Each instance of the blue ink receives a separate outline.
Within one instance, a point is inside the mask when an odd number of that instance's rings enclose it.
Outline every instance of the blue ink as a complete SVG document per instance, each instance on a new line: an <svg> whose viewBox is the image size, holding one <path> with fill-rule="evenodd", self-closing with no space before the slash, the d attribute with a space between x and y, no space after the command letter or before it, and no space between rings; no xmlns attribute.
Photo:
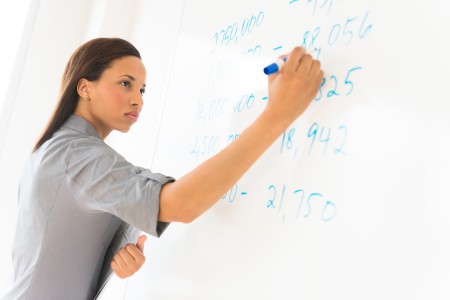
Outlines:
<svg viewBox="0 0 450 300"><path fill-rule="evenodd" d="M345 35L349 35L349 39L348 40L345 44L346 45L350 44L353 38L353 33L352 31L347 29L347 25L352 22L356 20L357 18L355 17L353 18L347 19L347 20L344 26L343 33L344 37Z"/></svg>
<svg viewBox="0 0 450 300"><path fill-rule="evenodd" d="M307 203L308 211L304 215L305 218L309 217L309 216L311 213L312 208L311 207L311 199L314 197L323 197L323 195L319 193L311 193L308 198Z"/></svg>
<svg viewBox="0 0 450 300"><path fill-rule="evenodd" d="M337 212L337 208L335 204L333 202L329 201L328 200L322 210L321 217L322 221L327 222L335 218ZM332 208L333 209L332 213L329 213L326 211ZM328 215L329 214L329 216L325 216Z"/></svg>
<svg viewBox="0 0 450 300"><path fill-rule="evenodd" d="M335 44L340 34L341 28L340 24L336 24L333 26L328 38L328 44L331 45ZM337 33L336 31L337 29ZM334 33L334 37L333 35Z"/></svg>
<svg viewBox="0 0 450 300"><path fill-rule="evenodd" d="M288 131L284 131L281 142L281 146L280 153L282 153L284 149L285 148L289 150L293 148L293 142L292 140L295 133L295 128L296 127L292 128L287 132Z"/></svg>
<svg viewBox="0 0 450 300"><path fill-rule="evenodd" d="M229 134L227 142L227 144L229 144L233 142L239 137L239 133L235 133L237 134Z"/></svg>
<svg viewBox="0 0 450 300"><path fill-rule="evenodd" d="M336 76L332 75L331 77L330 75L330 80L331 78L334 82L334 89L332 89L327 93L327 97L329 98L333 96L338 96L340 95L336 92L338 84L338 81Z"/></svg>
<svg viewBox="0 0 450 300"><path fill-rule="evenodd" d="M308 132L308 138L312 138L312 140L310 144L309 150L309 154L311 154L312 149L317 135L318 127L318 125L315 121L311 126Z"/></svg>
<svg viewBox="0 0 450 300"><path fill-rule="evenodd" d="M254 47L248 48L247 51L243 51L242 54L242 56L249 57L251 57L259 55L261 51L262 47L261 45L257 45Z"/></svg>
<svg viewBox="0 0 450 300"><path fill-rule="evenodd" d="M226 199L228 195L228 201L231 203L235 201L236 200L237 190L238 189L237 184L236 184L231 187L231 188L223 197L222 195L222 199Z"/></svg>
<svg viewBox="0 0 450 300"><path fill-rule="evenodd" d="M270 207L275 208L274 202L276 197L276 187L274 185L270 185L272 186L269 186L269 190L273 190L274 194L272 199L269 199L266 205L267 209L268 208Z"/></svg>
<svg viewBox="0 0 450 300"><path fill-rule="evenodd" d="M283 185L282 193L280 203L279 210L278 210L280 213L283 204L284 198L286 187L287 186Z"/></svg>
<svg viewBox="0 0 450 300"><path fill-rule="evenodd" d="M284 46L281 45L279 46L278 46L272 49L275 51L280 49Z"/></svg>
<svg viewBox="0 0 450 300"><path fill-rule="evenodd" d="M303 41L301 45L302 46L308 50L312 48L314 49L316 49L316 47L313 48L313 47L318 36L321 30L321 28L320 27L316 27L313 31L312 34L310 31L306 31L303 37ZM309 44L308 45L307 39L308 41L309 37L311 37L311 40Z"/></svg>
<svg viewBox="0 0 450 300"><path fill-rule="evenodd" d="M336 131L336 128L321 126L320 127L318 123L314 122L309 129L307 136L310 140L309 151L309 155L311 155L314 147L318 142L323 145L323 149L322 158L327 154L328 144L330 144L333 148L333 154L341 154L345 156L347 155L343 150L345 146L347 139L348 131L346 126L344 125L339 126ZM342 131L342 134L337 133Z"/></svg>
<svg viewBox="0 0 450 300"><path fill-rule="evenodd" d="M326 82L330 82L332 86L326 93L327 98L330 98L334 96L341 96L341 93L337 90L344 90L343 86L348 87L348 91L342 95L349 96L354 91L355 83L350 79L350 75L355 71L362 70L362 66L358 66L349 69L345 77L343 84L342 83L342 77L339 78L335 75L329 76L328 80L325 78L323 78L317 95L314 99L314 101L319 101L322 99L324 92L323 90Z"/></svg>
<svg viewBox="0 0 450 300"><path fill-rule="evenodd" d="M324 78L322 78L322 80L318 93L318 97L317 95L315 99L314 97L314 101L320 101L322 97L322 89L326 82L326 79Z"/></svg>
<svg viewBox="0 0 450 300"><path fill-rule="evenodd" d="M241 95L238 101L237 100L233 110L236 112L241 112L245 109L251 109L255 101L255 97L253 93L249 94Z"/></svg>
<svg viewBox="0 0 450 300"><path fill-rule="evenodd" d="M195 136L195 141L191 151L189 153L194 156L196 160L204 156L208 156L217 152L221 147L221 137L219 136L214 136L206 135L202 138L198 135Z"/></svg>
<svg viewBox="0 0 450 300"><path fill-rule="evenodd" d="M211 53L214 53L219 50L233 44L237 44L238 40L246 35L251 33L255 27L259 27L262 23L264 18L264 12L260 11L259 13L240 21L223 27L216 31L213 36L214 41L213 46Z"/></svg>
<svg viewBox="0 0 450 300"><path fill-rule="evenodd" d="M348 95L347 96L351 94L353 90L354 85L352 81L349 80L349 77L351 73L355 71L360 70L363 68L361 67L357 67L350 69L347 73L347 75L345 79L344 84L349 85L350 85L350 90L344 95Z"/></svg>
<svg viewBox="0 0 450 300"><path fill-rule="evenodd" d="M341 36L343 37L347 37L347 41L343 44L348 45L353 41L354 33L352 29L353 26L350 24L354 24L360 22L360 26L357 34L360 40L364 39L368 35L371 30L373 26L372 24L366 25L367 19L369 12L366 13L361 21L359 21L357 17L348 18L343 25L339 23L334 24L329 34L328 39L328 44L333 45L339 40Z"/></svg>
<svg viewBox="0 0 450 300"><path fill-rule="evenodd" d="M283 203L285 199L286 185L282 183L282 191L280 196L277 196L277 185L270 185L268 190L272 190L272 198L267 203L267 208L276 208L275 202L279 203L278 212L282 217L282 222L284 222L289 215L289 210L294 209L293 213L295 218L298 219L301 212L304 219L309 219L312 215L313 210L318 212L315 214L321 214L317 217L324 222L328 222L335 218L337 211L337 206L331 201L327 199L323 194L316 192L307 192L303 189L295 189L290 195L294 198L285 200L289 201L295 201L292 203L297 203L294 207L282 209ZM305 202L305 197L307 197Z"/></svg>
<svg viewBox="0 0 450 300"><path fill-rule="evenodd" d="M342 151L343 148L346 142L347 138L347 127L343 125L339 127L338 130L343 130L344 132L344 138L342 140L340 147L336 148L334 151L335 154L341 154L345 156L346 156L346 153Z"/></svg>
<svg viewBox="0 0 450 300"><path fill-rule="evenodd" d="M321 130L319 137L319 142L325 143L325 145L323 151L322 156L326 156L325 155L327 151L328 143L330 140L331 128L327 128L327 134L325 138L323 138L323 134L325 129L325 127L322 127Z"/></svg>
<svg viewBox="0 0 450 300"><path fill-rule="evenodd" d="M298 218L300 211L301 210L304 198L305 192L303 189L299 189L294 191L294 195L298 193L301 193L302 197L301 195L301 201L299 203L296 213L295 217Z"/></svg>
<svg viewBox="0 0 450 300"><path fill-rule="evenodd" d="M364 28L369 12L370 11L367 11L364 17L360 27L359 34L360 39L364 39L371 30L373 27L373 25L371 24Z"/></svg>

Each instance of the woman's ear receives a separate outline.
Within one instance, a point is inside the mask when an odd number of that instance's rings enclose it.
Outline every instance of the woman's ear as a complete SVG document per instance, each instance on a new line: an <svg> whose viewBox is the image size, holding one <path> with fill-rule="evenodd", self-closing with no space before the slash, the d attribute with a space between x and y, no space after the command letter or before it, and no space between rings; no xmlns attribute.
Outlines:
<svg viewBox="0 0 450 300"><path fill-rule="evenodd" d="M83 78L81 78L78 83L77 86L77 90L79 97L88 101L90 100L89 93L89 83L90 83L87 79Z"/></svg>

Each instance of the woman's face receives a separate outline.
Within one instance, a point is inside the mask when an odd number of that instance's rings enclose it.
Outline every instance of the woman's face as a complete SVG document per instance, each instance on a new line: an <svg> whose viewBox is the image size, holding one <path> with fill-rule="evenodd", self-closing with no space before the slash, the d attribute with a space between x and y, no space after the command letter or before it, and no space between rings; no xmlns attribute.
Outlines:
<svg viewBox="0 0 450 300"><path fill-rule="evenodd" d="M117 130L123 132L127 132L133 124L137 121L143 105L143 94L145 90L146 71L142 62L139 58L132 56L128 56L115 60L110 67L103 72L99 80L93 82L85 81L85 90L88 97L88 101L81 96L78 107L83 106L83 109L77 109L76 114L78 113L92 124L103 139L113 130Z"/></svg>

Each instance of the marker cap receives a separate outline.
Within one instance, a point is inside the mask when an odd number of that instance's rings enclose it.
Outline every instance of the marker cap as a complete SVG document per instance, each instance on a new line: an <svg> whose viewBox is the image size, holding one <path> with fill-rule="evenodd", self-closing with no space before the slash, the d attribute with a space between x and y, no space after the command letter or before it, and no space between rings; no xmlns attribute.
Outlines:
<svg viewBox="0 0 450 300"><path fill-rule="evenodd" d="M263 69L264 73L267 75L273 74L277 72L278 72L279 68L277 64L278 63L273 63L269 65Z"/></svg>
<svg viewBox="0 0 450 300"><path fill-rule="evenodd" d="M277 62L271 64L264 68L263 70L266 75L270 75L275 73L279 71L284 64L287 58L282 58L284 59L278 59Z"/></svg>

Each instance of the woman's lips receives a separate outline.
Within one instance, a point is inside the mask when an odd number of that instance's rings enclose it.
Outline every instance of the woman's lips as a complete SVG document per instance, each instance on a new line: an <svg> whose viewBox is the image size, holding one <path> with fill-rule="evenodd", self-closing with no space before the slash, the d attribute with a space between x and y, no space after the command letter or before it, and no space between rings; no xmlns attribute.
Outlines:
<svg viewBox="0 0 450 300"><path fill-rule="evenodd" d="M139 117L139 113L137 112L132 111L134 112L129 112L125 114L125 115L133 121L135 122L137 121Z"/></svg>

